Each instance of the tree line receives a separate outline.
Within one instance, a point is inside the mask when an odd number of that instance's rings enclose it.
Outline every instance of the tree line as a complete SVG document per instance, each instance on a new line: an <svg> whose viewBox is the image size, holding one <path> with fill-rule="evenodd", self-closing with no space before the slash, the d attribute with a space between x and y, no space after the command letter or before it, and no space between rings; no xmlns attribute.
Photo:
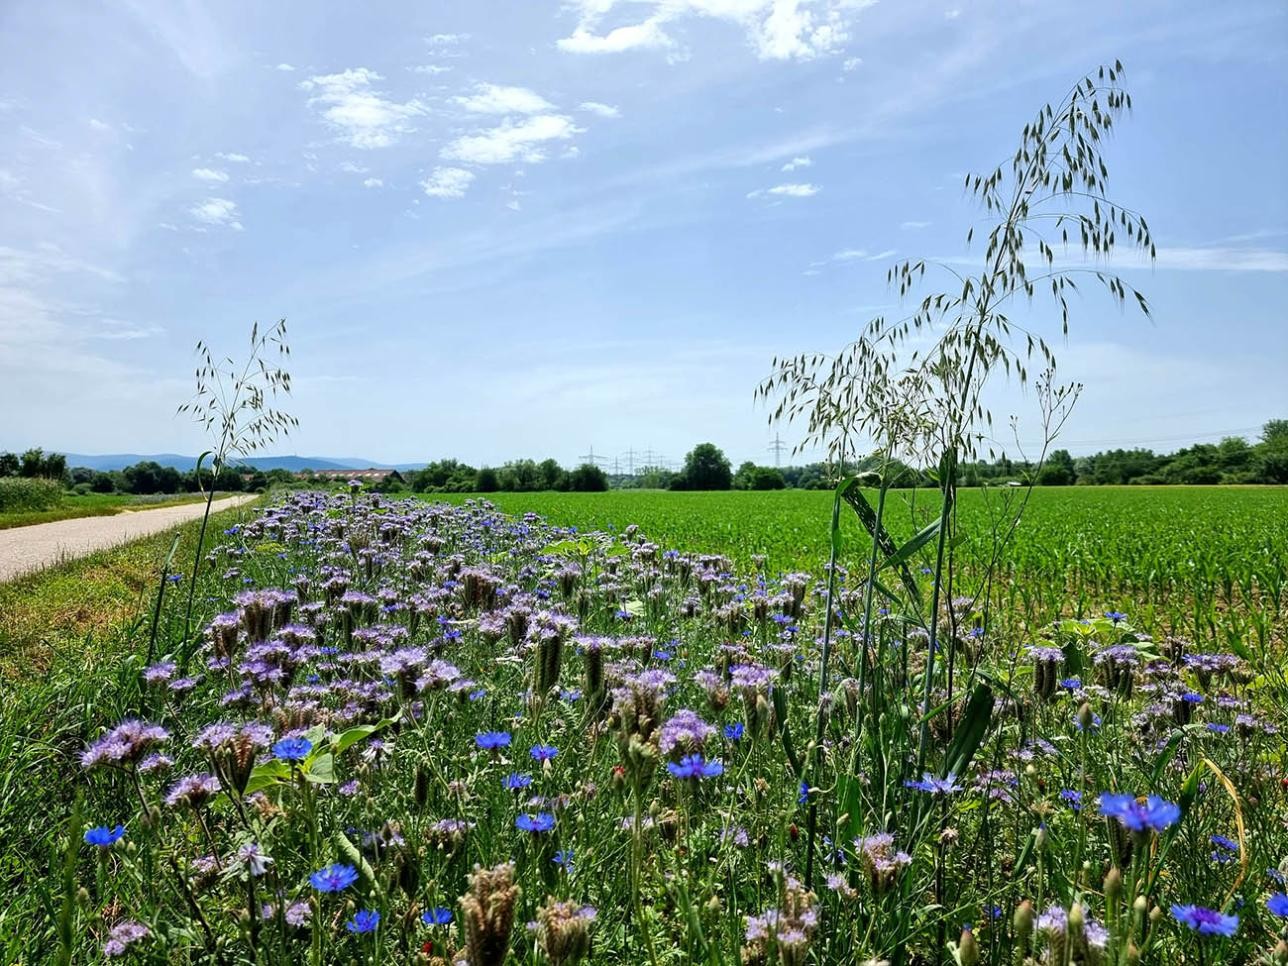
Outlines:
<svg viewBox="0 0 1288 966"><path fill-rule="evenodd" d="M568 470L554 459L509 461L499 467L474 467L454 459L438 460L408 474L406 487L394 480L375 487L388 493L407 488L417 492L596 492L611 489L729 490L826 489L834 485L837 469L821 462L785 467L760 466L748 460L735 469L725 453L712 442L695 445L679 470L647 465L633 474L610 474L589 462ZM1032 483L1043 486L1124 485L1288 484L1288 418L1267 421L1256 443L1232 435L1214 444L1200 443L1162 455L1145 448L1114 449L1076 458L1063 448L1052 451L1042 465L1001 457L964 464L961 470L962 486ZM67 466L66 456L34 447L22 453L0 452L0 477L50 478L79 493L170 494L198 491L212 486L211 473L203 468L199 485L195 470L183 471L148 460L112 472ZM214 489L228 492L255 491L276 485L301 485L301 479L288 470L225 466L213 480ZM929 471L894 461L885 467L897 486L935 486Z"/></svg>

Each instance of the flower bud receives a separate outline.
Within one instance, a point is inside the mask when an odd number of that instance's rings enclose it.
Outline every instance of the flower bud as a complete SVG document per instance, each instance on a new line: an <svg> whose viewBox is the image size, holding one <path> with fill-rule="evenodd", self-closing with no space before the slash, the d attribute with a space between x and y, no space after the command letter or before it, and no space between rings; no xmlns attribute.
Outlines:
<svg viewBox="0 0 1288 966"><path fill-rule="evenodd" d="M1083 733L1088 733L1094 722L1094 714L1089 702L1084 701L1080 706L1077 713L1077 721L1080 728Z"/></svg>
<svg viewBox="0 0 1288 966"><path fill-rule="evenodd" d="M1117 867L1112 867L1106 876L1104 882L1104 890L1107 902L1115 904L1121 895L1123 882L1121 874Z"/></svg>
<svg viewBox="0 0 1288 966"><path fill-rule="evenodd" d="M1288 943L1281 938L1272 952L1272 961L1280 966L1284 964L1288 964Z"/></svg>
<svg viewBox="0 0 1288 966"><path fill-rule="evenodd" d="M1033 931L1035 920L1034 908L1030 900L1024 900L1016 908L1013 919L1013 925L1017 937L1022 943L1026 943Z"/></svg>
<svg viewBox="0 0 1288 966"><path fill-rule="evenodd" d="M980 956L979 948L969 925L963 926L956 950L956 958L959 966L977 966Z"/></svg>

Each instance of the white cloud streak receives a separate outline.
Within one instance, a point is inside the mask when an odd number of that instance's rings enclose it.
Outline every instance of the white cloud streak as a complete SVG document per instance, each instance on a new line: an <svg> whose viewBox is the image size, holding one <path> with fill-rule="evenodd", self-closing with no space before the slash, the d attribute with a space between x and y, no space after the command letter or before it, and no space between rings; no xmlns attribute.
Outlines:
<svg viewBox="0 0 1288 966"><path fill-rule="evenodd" d="M210 198L188 209L193 218L204 224L219 227L225 227L238 231L243 230L243 226L239 220L239 213L237 204L231 200L220 198Z"/></svg>
<svg viewBox="0 0 1288 966"><path fill-rule="evenodd" d="M567 140L580 131L568 116L554 114L541 114L517 121L507 118L499 125L476 134L459 137L442 150L441 157L445 160L484 165L512 163L518 161L537 163L544 160L546 156L543 144L552 141Z"/></svg>
<svg viewBox="0 0 1288 966"><path fill-rule="evenodd" d="M322 117L351 146L364 150L387 147L412 130L411 120L424 113L424 106L416 99L402 103L392 100L373 86L375 82L383 79L382 75L363 66L328 75L318 75L300 83L301 89L314 94L309 100L309 104L319 109Z"/></svg>
<svg viewBox="0 0 1288 966"><path fill-rule="evenodd" d="M443 199L458 199L463 197L476 176L471 172L463 168L449 167L437 167L421 184L424 193L428 196Z"/></svg>
<svg viewBox="0 0 1288 966"><path fill-rule="evenodd" d="M539 114L553 109L553 105L533 91L528 88L481 83L477 85L474 94L454 98L455 103L471 113L506 115L513 114Z"/></svg>

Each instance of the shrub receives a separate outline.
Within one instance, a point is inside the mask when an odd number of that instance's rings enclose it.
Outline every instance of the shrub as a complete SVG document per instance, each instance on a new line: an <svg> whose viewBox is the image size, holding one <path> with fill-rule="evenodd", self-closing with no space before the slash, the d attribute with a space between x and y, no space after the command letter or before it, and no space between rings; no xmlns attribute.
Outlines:
<svg viewBox="0 0 1288 966"><path fill-rule="evenodd" d="M0 479L0 512L38 511L54 508L60 503L63 495L62 486L54 480L35 478L12 477Z"/></svg>

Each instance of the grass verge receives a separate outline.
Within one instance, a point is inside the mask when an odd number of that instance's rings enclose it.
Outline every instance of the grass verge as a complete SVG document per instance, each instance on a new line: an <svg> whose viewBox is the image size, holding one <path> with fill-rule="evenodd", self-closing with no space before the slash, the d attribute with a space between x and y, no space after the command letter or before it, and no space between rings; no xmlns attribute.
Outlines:
<svg viewBox="0 0 1288 966"><path fill-rule="evenodd" d="M115 515L123 512L159 508L203 501L206 497L198 492L189 494L167 495L161 498L111 494L98 494L66 497L64 502L56 507L44 510L29 510L0 513L0 530L78 518Z"/></svg>

